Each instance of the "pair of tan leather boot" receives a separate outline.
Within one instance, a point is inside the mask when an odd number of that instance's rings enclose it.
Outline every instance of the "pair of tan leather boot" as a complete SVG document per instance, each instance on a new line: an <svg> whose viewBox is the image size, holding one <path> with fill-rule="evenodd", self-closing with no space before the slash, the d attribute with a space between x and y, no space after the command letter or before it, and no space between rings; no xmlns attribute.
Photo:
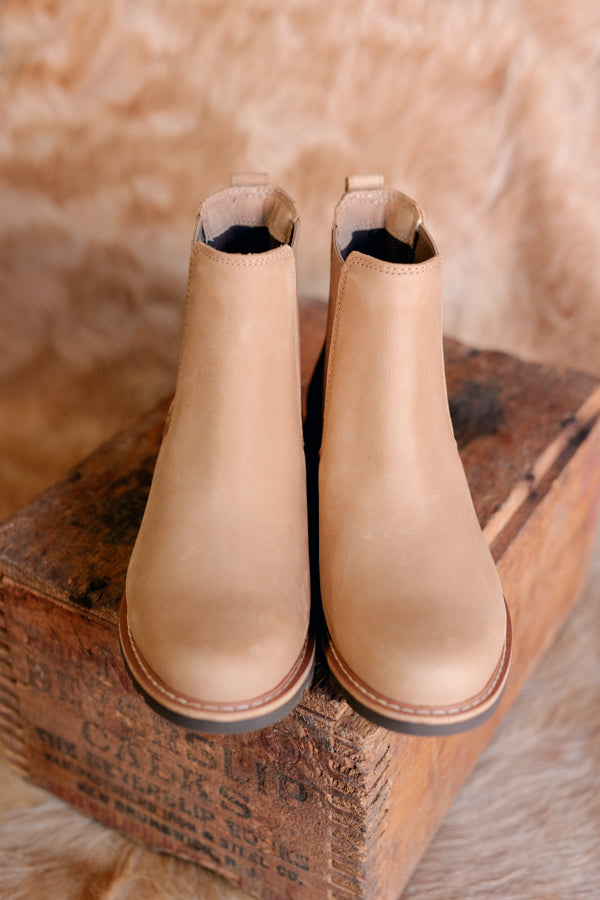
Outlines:
<svg viewBox="0 0 600 900"><path fill-rule="evenodd" d="M301 410L300 362L295 257L299 215L291 198L259 177L233 178L233 186L208 198L200 208L191 253L183 339L177 385L139 534L131 557L121 609L120 636L125 660L136 685L160 713L200 732L252 731L279 719L293 708L310 682L316 648L310 620L309 517ZM397 191L385 190L379 177L350 177L334 218L328 327L325 348L310 391L306 435L309 483L318 478L318 506L310 483L312 541L318 542L318 577L326 626L325 653L333 678L357 711L388 728L419 734L448 733L477 725L495 709L505 685L510 657L510 622L495 566L477 521L452 432L443 369L441 315L442 265L417 204Z"/></svg>

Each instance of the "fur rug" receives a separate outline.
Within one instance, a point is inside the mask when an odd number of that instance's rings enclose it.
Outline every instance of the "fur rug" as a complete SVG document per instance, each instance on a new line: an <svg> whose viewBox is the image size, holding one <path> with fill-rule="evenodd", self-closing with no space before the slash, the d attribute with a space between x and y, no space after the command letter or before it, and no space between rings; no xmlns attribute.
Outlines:
<svg viewBox="0 0 600 900"><path fill-rule="evenodd" d="M600 6L585 0L507 0L495 4L480 0L256 0L245 4L231 0L108 0L93 4L72 0L3 0L0 14L0 519L19 507L102 441L172 389L178 354L189 244L196 207L204 195L227 184L230 171L264 170L297 200L303 217L298 261L300 293L306 297L326 297L331 215L348 172L374 171L419 200L445 259L445 326L448 333L472 343L600 373L600 163ZM441 900L488 898L551 900L592 897L599 882L599 641L597 568L583 604L509 716L415 875L405 897ZM234 898L242 895L201 869L144 851L15 778L0 766L0 896L4 898Z"/></svg>

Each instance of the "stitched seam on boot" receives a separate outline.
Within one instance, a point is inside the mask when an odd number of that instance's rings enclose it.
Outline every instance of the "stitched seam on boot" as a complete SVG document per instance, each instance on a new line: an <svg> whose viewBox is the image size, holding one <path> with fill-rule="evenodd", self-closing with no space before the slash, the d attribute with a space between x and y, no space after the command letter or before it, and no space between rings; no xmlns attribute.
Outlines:
<svg viewBox="0 0 600 900"><path fill-rule="evenodd" d="M290 244L285 244L272 250L269 250L259 254L228 254L201 242L197 242L192 251L193 255L203 255L209 257L217 264L243 268L267 265L275 261L278 261L279 257L287 257L290 250L293 257L293 250Z"/></svg>
<svg viewBox="0 0 600 900"><path fill-rule="evenodd" d="M328 427L328 411L330 404L330 392L335 364L339 326L339 322L341 315L341 301L348 276L350 265L344 265L338 284L334 315L331 332L331 337L327 370L326 374L324 404L323 413L322 435L321 444L325 443L326 432Z"/></svg>
<svg viewBox="0 0 600 900"><path fill-rule="evenodd" d="M415 277L431 269L441 268L443 264L441 257L438 253L429 259L421 263L386 263L375 259L371 257L363 257L358 255L358 251L354 251L357 255L348 258L348 268L355 266L399 277Z"/></svg>
<svg viewBox="0 0 600 900"><path fill-rule="evenodd" d="M421 206L405 194L394 189L378 188L380 189L369 189L346 192L341 199L335 212L334 223L339 228L341 213L351 209L357 205L362 206L367 205L384 207L389 206L407 211L413 218L413 230L422 222L423 214ZM366 227L359 218L355 219L350 214L349 221L344 223L344 233L355 226Z"/></svg>
<svg viewBox="0 0 600 900"><path fill-rule="evenodd" d="M349 207L356 203L381 204L393 203L394 205L411 212L419 212L420 208L416 202L412 200L406 195L393 189L375 188L347 192L340 202L339 206L345 205Z"/></svg>
<svg viewBox="0 0 600 900"><path fill-rule="evenodd" d="M323 413L323 430L322 445L326 434L328 413L330 398L330 390L335 364L342 300L343 295L350 271L356 266L400 277L416 276L431 269L441 268L443 264L439 254L422 263L391 264L385 263L367 257L363 258L358 251L354 251L344 264L338 284L334 316L332 325L328 364L325 383L325 397Z"/></svg>
<svg viewBox="0 0 600 900"><path fill-rule="evenodd" d="M127 627L130 644L137 662L144 674L160 694L188 707L201 711L224 712L235 712L259 708L286 692L300 670L305 659L309 640L307 636L301 652L294 666L285 680L278 688L253 701L237 704L218 704L192 700L169 690L156 679L143 658L135 642L128 622Z"/></svg>
<svg viewBox="0 0 600 900"><path fill-rule="evenodd" d="M181 349L174 394L171 402L163 435L163 441L166 436L167 430L167 422L169 426L174 414L180 392L180 385L182 378L184 348L188 346L189 342L187 338L189 327L192 285L192 264L197 254L196 247L200 245L194 245L191 250L188 271L188 280L186 288L186 292L184 310L184 319L182 333Z"/></svg>
<svg viewBox="0 0 600 900"><path fill-rule="evenodd" d="M183 354L190 341L186 341L189 324L192 286L193 280L193 264L198 256L206 256L210 258L217 264L227 265L239 267L250 267L268 264L278 260L280 256L284 258L288 256L288 246L293 254L293 250L288 243L262 254L243 255L243 259L237 259L233 256L217 250L202 242L195 242L191 249L184 310L184 317L181 346L181 352L174 394L171 406L171 420L179 405L178 399L180 395L180 385L183 367Z"/></svg>
<svg viewBox="0 0 600 900"><path fill-rule="evenodd" d="M329 647L337 663L348 679L357 689L361 693L381 705L401 713L425 716L450 716L469 711L479 706L494 693L504 673L504 666L509 648L508 639L505 643L502 654L495 673L488 688L470 702L453 707L437 708L422 708L398 704L385 698L378 694L371 691L357 679L341 658L332 641L330 639Z"/></svg>

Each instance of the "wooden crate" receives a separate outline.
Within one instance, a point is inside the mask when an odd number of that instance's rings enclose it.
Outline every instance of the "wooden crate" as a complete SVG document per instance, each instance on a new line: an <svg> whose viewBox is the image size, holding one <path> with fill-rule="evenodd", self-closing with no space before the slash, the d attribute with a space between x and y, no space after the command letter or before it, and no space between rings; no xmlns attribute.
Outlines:
<svg viewBox="0 0 600 900"><path fill-rule="evenodd" d="M448 387L459 444L480 519L499 566L514 625L514 661L504 702L492 720L473 732L439 739L396 735L363 721L330 686L322 657L318 658L313 686L299 707L281 723L251 735L215 737L188 732L154 715L130 685L118 650L117 613L129 555L140 522L168 403L106 445L0 528L0 717L9 761L23 776L57 794L78 809L148 845L197 862L219 872L257 897L348 900L397 898L440 821L542 652L553 639L583 584L596 523L600 496L600 387L592 377L523 363L503 354L477 352L448 341L446 345ZM322 331L322 314L316 306L303 314L305 377Z"/></svg>

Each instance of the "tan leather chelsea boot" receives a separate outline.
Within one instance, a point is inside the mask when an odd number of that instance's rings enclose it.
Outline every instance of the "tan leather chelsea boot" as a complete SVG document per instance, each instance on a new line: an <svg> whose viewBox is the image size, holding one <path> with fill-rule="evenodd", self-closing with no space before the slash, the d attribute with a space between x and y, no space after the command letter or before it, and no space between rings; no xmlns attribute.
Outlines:
<svg viewBox="0 0 600 900"><path fill-rule="evenodd" d="M124 658L136 685L159 713L188 727L207 732L235 732L257 729L283 717L298 701L309 683L314 659L314 639L308 634L310 603L305 475L301 423L299 341L294 248L299 218L291 198L259 177L234 177L233 186L208 198L200 208L191 253L183 338L177 384L143 519L130 561L121 608L120 635Z"/></svg>
<svg viewBox="0 0 600 900"><path fill-rule="evenodd" d="M334 215L330 304L324 368L324 405L319 470L320 586L328 636L326 654L331 673L353 706L368 718L391 729L418 734L443 734L468 729L486 719L498 704L506 682L511 650L510 620L497 572L477 519L454 437L448 407L442 351L442 261L423 223L419 206L400 192L383 189L381 177L352 177Z"/></svg>

